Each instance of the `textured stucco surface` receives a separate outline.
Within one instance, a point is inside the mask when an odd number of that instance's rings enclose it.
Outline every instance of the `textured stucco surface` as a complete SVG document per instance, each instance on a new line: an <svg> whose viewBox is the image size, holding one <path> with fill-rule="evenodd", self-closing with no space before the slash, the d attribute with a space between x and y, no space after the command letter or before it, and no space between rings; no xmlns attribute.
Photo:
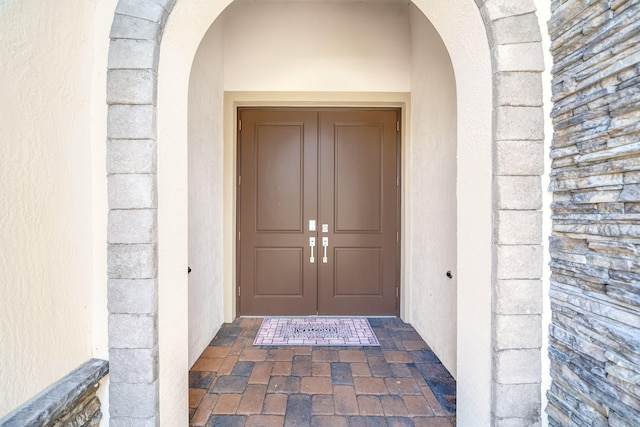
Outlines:
<svg viewBox="0 0 640 427"><path fill-rule="evenodd" d="M411 46L412 50L411 73L411 116L410 144L405 152L404 159L409 194L407 210L409 220L405 227L404 237L412 247L407 263L410 267L408 274L410 314L411 324L428 341L430 346L455 378L457 370L457 243L457 210L456 183L457 167L456 154L457 150L456 85L453 69L447 50L434 28L419 10L413 4L410 9ZM450 280L446 275L447 270L453 272Z"/></svg>
<svg viewBox="0 0 640 427"><path fill-rule="evenodd" d="M224 85L226 91L347 91L409 92L410 88L410 35L408 5L403 3L337 2L278 2L234 2L224 12L225 35L224 40Z"/></svg>
<svg viewBox="0 0 640 427"><path fill-rule="evenodd" d="M221 120L224 101L223 74L224 65L223 54L223 30L222 19L218 19L204 37L194 59L189 84L189 139L188 144L189 182L189 247L188 262L193 271L188 275L189 297L189 367L193 364L215 335L224 319L223 278L224 269L223 238L223 121Z"/></svg>
<svg viewBox="0 0 640 427"><path fill-rule="evenodd" d="M94 1L62 0L53 7L44 7L39 1L5 1L0 4L0 121L0 272L0 302L0 417L92 357L92 197L91 112Z"/></svg>

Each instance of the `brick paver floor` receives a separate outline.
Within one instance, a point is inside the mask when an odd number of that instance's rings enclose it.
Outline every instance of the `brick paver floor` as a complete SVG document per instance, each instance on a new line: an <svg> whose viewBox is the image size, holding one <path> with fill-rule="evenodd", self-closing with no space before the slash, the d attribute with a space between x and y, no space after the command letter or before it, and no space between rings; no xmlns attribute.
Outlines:
<svg viewBox="0 0 640 427"><path fill-rule="evenodd" d="M406 426L451 427L455 425L455 381L427 345L411 326L396 318L370 318L370 322L380 342L380 347L274 347L270 346L254 347L252 343L263 319L243 318L223 326L189 373L190 426L259 426L328 426L333 427Z"/></svg>

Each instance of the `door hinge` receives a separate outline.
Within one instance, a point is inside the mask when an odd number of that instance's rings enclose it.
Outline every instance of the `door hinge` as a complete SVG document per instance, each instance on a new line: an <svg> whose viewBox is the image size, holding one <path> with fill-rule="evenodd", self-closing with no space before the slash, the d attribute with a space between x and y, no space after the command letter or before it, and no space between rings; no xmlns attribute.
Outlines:
<svg viewBox="0 0 640 427"><path fill-rule="evenodd" d="M238 176L238 186L241 186L242 184L242 177L240 176Z"/></svg>
<svg viewBox="0 0 640 427"><path fill-rule="evenodd" d="M399 187L400 180L399 176L397 176L396 181L396 186Z"/></svg>
<svg viewBox="0 0 640 427"><path fill-rule="evenodd" d="M399 288L400 287L396 286L396 298L399 298Z"/></svg>
<svg viewBox="0 0 640 427"><path fill-rule="evenodd" d="M238 286L238 290L237 295L239 298L241 295L241 290L240 286Z"/></svg>
<svg viewBox="0 0 640 427"><path fill-rule="evenodd" d="M399 232L397 232L396 235L396 241L399 242Z"/></svg>
<svg viewBox="0 0 640 427"><path fill-rule="evenodd" d="M242 232L238 231L238 241L242 240L241 239L241 233Z"/></svg>
<svg viewBox="0 0 640 427"><path fill-rule="evenodd" d="M400 130L400 123L398 120L396 123L396 131L399 132Z"/></svg>
<svg viewBox="0 0 640 427"><path fill-rule="evenodd" d="M238 120L238 130L241 131L242 129L242 121L240 120Z"/></svg>

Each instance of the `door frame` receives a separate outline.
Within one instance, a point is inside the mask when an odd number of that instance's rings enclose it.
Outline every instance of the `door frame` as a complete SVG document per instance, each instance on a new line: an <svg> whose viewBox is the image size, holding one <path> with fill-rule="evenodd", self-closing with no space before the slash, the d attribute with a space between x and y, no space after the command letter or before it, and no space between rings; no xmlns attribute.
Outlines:
<svg viewBox="0 0 640 427"><path fill-rule="evenodd" d="M407 174L404 157L409 136L410 110L410 93L400 92L230 92L225 92L224 107L224 197L224 275L224 293L225 321L229 322L236 318L239 312L239 299L237 293L238 264L237 225L238 218L237 181L238 150L237 115L238 108L246 107L267 108L271 107L296 108L375 108L398 109L400 113L400 152L398 158L400 169L400 180L402 185ZM406 241L403 237L406 211L404 204L406 199L404 191L406 186L400 185L399 198L400 245L398 249L399 287L399 295L396 314L403 319L408 313L408 294L404 285L408 267L405 262Z"/></svg>
<svg viewBox="0 0 640 427"><path fill-rule="evenodd" d="M240 283L239 279L241 272L241 246L237 244L240 233L239 226L242 216L239 193L243 189L239 184L237 171L240 166L239 146L238 142L241 130L239 116L239 109L271 110L275 111L282 110L313 111L320 112L324 111L335 112L352 110L357 111L394 111L400 125L397 130L395 143L396 155L396 175L399 179L396 194L396 229L400 235L398 237L395 254L396 259L395 266L396 294L394 298L394 315L400 317L402 282L401 278L402 246L402 212L403 170L402 166L403 138L405 127L403 122L404 114L403 108L399 106L376 105L362 106L347 106L343 105L325 106L312 106L308 105L302 106L258 106L249 104L234 106L234 152L235 156L234 183L234 204L235 229L234 240L236 244L234 249L235 257L234 263L235 269L234 291L235 295L235 316L240 317L241 306ZM318 313L318 305L320 281L318 276L316 290L316 315L324 316ZM320 155L320 141L318 137L318 155ZM389 315L379 315L384 317Z"/></svg>

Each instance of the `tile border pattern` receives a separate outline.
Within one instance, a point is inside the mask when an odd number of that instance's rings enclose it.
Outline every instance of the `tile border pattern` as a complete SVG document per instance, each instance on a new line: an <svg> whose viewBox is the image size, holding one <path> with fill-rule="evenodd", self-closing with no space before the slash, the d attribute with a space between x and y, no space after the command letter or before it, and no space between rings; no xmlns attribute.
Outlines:
<svg viewBox="0 0 640 427"><path fill-rule="evenodd" d="M291 345L332 346L376 346L380 345L366 318L346 318L324 317L297 318L287 317L270 317L263 320L253 345L270 345L274 346Z"/></svg>

